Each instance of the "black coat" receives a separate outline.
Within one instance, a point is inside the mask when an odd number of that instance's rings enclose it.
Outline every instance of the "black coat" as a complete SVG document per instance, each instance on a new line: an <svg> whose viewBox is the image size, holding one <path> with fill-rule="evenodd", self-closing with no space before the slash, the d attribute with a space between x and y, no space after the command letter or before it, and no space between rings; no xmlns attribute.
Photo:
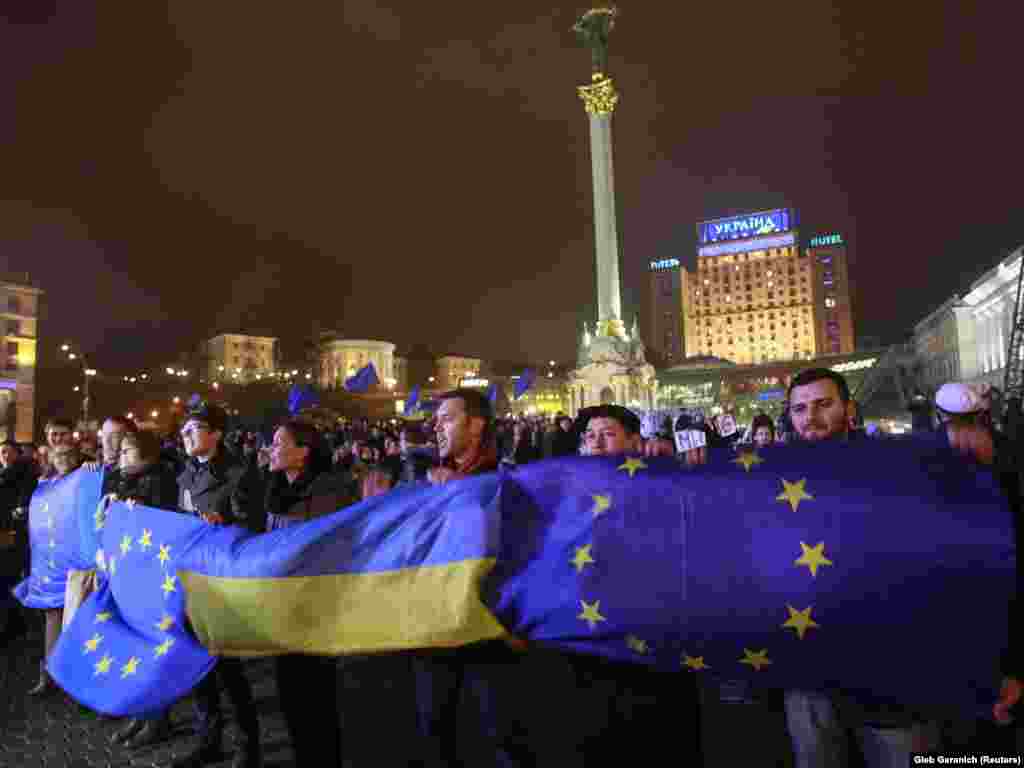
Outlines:
<svg viewBox="0 0 1024 768"><path fill-rule="evenodd" d="M157 461L136 474L118 473L116 484L113 491L121 501L132 500L140 504L161 509L174 510L178 509L178 485L173 468L162 462Z"/></svg>
<svg viewBox="0 0 1024 768"><path fill-rule="evenodd" d="M291 518L295 522L304 521L335 512L351 504L356 500L345 478L342 474L329 471L313 476L306 474L300 475L293 484L289 484L284 472L273 472L269 474L265 505L265 513Z"/></svg>
<svg viewBox="0 0 1024 768"><path fill-rule="evenodd" d="M0 470L0 528L10 528L11 514L14 509L20 507L28 507L32 495L37 485L37 479L30 463L23 461L13 462L9 467Z"/></svg>
<svg viewBox="0 0 1024 768"><path fill-rule="evenodd" d="M215 515L221 517L224 523L242 525L254 530L263 530L261 482L258 473L222 450L218 451L210 461L203 463L191 458L177 479L179 491L177 506L179 510L196 515Z"/></svg>

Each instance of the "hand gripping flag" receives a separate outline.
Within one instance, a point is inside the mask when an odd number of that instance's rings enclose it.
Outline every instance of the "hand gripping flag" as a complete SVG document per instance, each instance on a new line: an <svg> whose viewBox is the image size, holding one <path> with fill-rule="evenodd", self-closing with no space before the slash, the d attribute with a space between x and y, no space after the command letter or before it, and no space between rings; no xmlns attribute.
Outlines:
<svg viewBox="0 0 1024 768"><path fill-rule="evenodd" d="M314 407L318 405L320 401L319 397L315 390L309 385L304 385L294 384L290 389L288 397L288 410L291 415L297 414L304 409Z"/></svg>
<svg viewBox="0 0 1024 768"><path fill-rule="evenodd" d="M515 382L514 389L514 396L517 400L530 389L535 381L536 375L532 369L525 369Z"/></svg>
<svg viewBox="0 0 1024 768"><path fill-rule="evenodd" d="M298 526L256 537L236 528L209 528L186 545L174 567L187 593L188 616L199 640L214 653L239 656L291 653L334 654L452 646L509 636L559 649L781 688L843 688L863 703L894 704L922 712L988 712L999 683L998 659L1007 635L1007 604L1015 584L1015 555L1011 514L991 473L953 455L943 437L931 439L783 447L738 456L723 452L708 465L687 471L672 459L594 457L538 462L511 472L464 479L441 487L398 490Z"/></svg>
<svg viewBox="0 0 1024 768"><path fill-rule="evenodd" d="M405 402L403 412L403 416L411 416L416 410L419 403L420 393L420 386L416 385L411 390L408 397Z"/></svg>
<svg viewBox="0 0 1024 768"><path fill-rule="evenodd" d="M369 363L351 377L347 378L344 383L345 389L351 392L360 393L364 393L368 391L371 386L380 383L373 363Z"/></svg>
<svg viewBox="0 0 1024 768"><path fill-rule="evenodd" d="M145 507L115 503L109 507L102 535L102 546L97 559L99 587L82 605L48 660L48 670L61 687L77 700L95 710L116 716L153 713L165 709L187 693L211 670L216 660L185 630L184 595L174 567L179 553L211 531L212 527L191 516Z"/></svg>
<svg viewBox="0 0 1024 768"><path fill-rule="evenodd" d="M29 577L14 588L13 594L25 607L41 609L61 608L64 604L65 591L69 569L87 570L94 567L97 529L102 527L102 514L99 505L103 476L102 472L80 469L68 475L41 482L32 497L29 508L29 539L31 560Z"/></svg>

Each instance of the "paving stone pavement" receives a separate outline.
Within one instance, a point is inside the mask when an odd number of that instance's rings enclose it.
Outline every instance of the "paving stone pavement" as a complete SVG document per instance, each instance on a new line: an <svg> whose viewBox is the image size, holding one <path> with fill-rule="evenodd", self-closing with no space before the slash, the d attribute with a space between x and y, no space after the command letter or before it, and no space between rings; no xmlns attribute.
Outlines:
<svg viewBox="0 0 1024 768"><path fill-rule="evenodd" d="M110 743L110 737L123 724L123 720L102 717L81 707L61 691L31 698L25 694L38 680L38 661L42 644L40 636L33 632L0 653L0 768L165 768L175 759L188 752L197 743L192 731L193 714L190 701L186 699L175 706L172 713L173 730L169 739L161 744L134 752ZM290 768L294 763L283 720L276 701L272 662L267 659L247 663L246 669L253 686L261 721L261 734L267 768ZM229 724L225 735L226 760L216 767L229 766L234 737L229 707L224 699Z"/></svg>

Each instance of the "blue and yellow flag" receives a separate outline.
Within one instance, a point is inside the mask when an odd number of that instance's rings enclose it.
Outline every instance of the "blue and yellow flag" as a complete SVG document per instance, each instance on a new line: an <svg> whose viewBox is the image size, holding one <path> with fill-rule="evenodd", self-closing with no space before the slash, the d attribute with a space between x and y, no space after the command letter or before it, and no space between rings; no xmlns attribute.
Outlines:
<svg viewBox="0 0 1024 768"><path fill-rule="evenodd" d="M370 387L380 383L373 363L369 363L344 381L344 387L347 391L357 393L364 393L369 391Z"/></svg>
<svg viewBox="0 0 1024 768"><path fill-rule="evenodd" d="M671 459L574 458L530 464L515 471L466 479L445 486L399 490L298 526L256 537L238 528L206 528L183 542L175 573L187 592L187 615L200 642L217 655L254 656L294 652L333 654L454 646L510 636L554 648L778 688L844 689L864 704L883 703L923 710L989 711L999 682L998 660L1007 636L1007 604L1015 585L1015 554L1011 514L991 473L954 456L942 436L934 439L781 447L743 455L723 453L706 466L687 470ZM140 593L114 590L117 603L133 627Z"/></svg>
<svg viewBox="0 0 1024 768"><path fill-rule="evenodd" d="M64 631L48 662L48 669L59 685L77 700L95 710L114 715L146 714L164 709L186 694L211 670L216 661L185 628L184 594L174 567L178 555L209 532L211 527L194 517L146 507L115 503L109 507L102 531L102 546L97 557L99 589L83 603L70 626Z"/></svg>
<svg viewBox="0 0 1024 768"><path fill-rule="evenodd" d="M103 478L102 472L80 469L68 475L40 482L30 501L29 514L29 540L31 559L29 576L13 589L14 596L26 607L41 609L59 608L63 606L69 568L83 570L93 567L95 548L95 531L100 522L97 513Z"/></svg>

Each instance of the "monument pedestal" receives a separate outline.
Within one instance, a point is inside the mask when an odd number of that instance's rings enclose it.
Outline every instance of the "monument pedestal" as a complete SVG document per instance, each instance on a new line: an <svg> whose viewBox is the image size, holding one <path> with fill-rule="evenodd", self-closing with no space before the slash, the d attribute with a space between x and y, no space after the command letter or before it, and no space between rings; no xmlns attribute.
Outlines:
<svg viewBox="0 0 1024 768"><path fill-rule="evenodd" d="M622 337L598 333L592 339L585 329L579 349L576 369L569 373L568 387L571 415L575 417L582 408L605 404L617 404L641 410L650 410L654 408L657 383L653 366L646 362L643 345L635 325L631 336L622 331Z"/></svg>

